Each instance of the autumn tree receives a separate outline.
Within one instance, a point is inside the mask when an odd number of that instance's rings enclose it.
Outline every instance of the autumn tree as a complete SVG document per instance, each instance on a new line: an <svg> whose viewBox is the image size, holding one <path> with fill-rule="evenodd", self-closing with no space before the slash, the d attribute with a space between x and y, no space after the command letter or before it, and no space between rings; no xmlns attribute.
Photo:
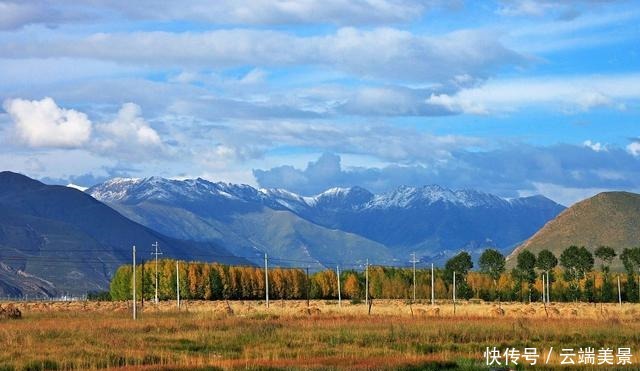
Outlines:
<svg viewBox="0 0 640 371"><path fill-rule="evenodd" d="M358 277L356 273L349 273L344 281L343 290L346 298L355 299L360 298L361 292L361 288L360 283Z"/></svg>

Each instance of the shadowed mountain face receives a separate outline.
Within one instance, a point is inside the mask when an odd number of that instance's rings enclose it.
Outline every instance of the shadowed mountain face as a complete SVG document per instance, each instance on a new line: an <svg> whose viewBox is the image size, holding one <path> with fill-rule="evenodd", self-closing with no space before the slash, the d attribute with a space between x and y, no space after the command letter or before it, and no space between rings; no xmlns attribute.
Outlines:
<svg viewBox="0 0 640 371"><path fill-rule="evenodd" d="M200 179L179 181L153 177L144 179L114 179L88 189L87 193L111 206L133 220L163 233L177 238L217 242L239 255L252 257L257 249L267 251L272 257L312 261L318 266L331 266L336 262L343 264L359 264L367 260L382 264L405 264L409 253L414 251L422 258L441 262L463 248L476 255L487 246L497 247L505 251L530 236L565 208L542 196L506 200L496 196L475 191L453 191L436 186L404 187L382 195L375 195L360 187L334 188L313 197L305 197L280 189L255 189L249 186L210 182Z"/></svg>
<svg viewBox="0 0 640 371"><path fill-rule="evenodd" d="M206 257L226 262L248 263L243 259L234 258L230 252L211 243L183 241L165 236L126 218L111 208L82 192L67 187L46 185L22 175L3 171L0 175L0 260L6 267L4 274L0 274L0 294L54 294L80 294L93 290L103 290L107 288L112 274L118 266L131 261L132 245L137 245L139 258L150 259L151 243L158 241L163 251L167 256L191 259ZM16 274L34 276L29 280L12 280ZM38 283L37 279L47 281ZM16 282L26 283L19 286Z"/></svg>
<svg viewBox="0 0 640 371"><path fill-rule="evenodd" d="M637 247L640 243L640 195L626 192L604 192L575 204L561 213L515 250L508 259L509 264L514 264L516 256L524 250L528 250L537 255L542 249L549 249L558 257L570 245L584 246L592 252L601 245L613 247L619 256L624 248ZM612 264L612 269L621 270L623 265L619 259L615 258Z"/></svg>

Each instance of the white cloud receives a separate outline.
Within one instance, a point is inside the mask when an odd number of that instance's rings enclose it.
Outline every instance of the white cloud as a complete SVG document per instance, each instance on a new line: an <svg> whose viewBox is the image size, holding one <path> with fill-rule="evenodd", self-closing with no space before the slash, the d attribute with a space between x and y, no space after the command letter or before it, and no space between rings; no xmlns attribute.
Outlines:
<svg viewBox="0 0 640 371"><path fill-rule="evenodd" d="M549 183L544 183L534 182L533 184L534 188L532 190L520 191L519 194L524 197L539 194L543 195L565 206L569 207L575 203L595 195L602 192L610 191L613 189L605 188L589 188L587 187L583 188L569 187L561 185Z"/></svg>
<svg viewBox="0 0 640 371"><path fill-rule="evenodd" d="M418 18L431 6L442 2L438 0L309 0L287 1L257 0L217 0L213 3L207 0L171 1L140 0L131 1L92 0L93 11L99 13L108 13L115 10L129 18L144 20L180 20L197 21L218 24L242 24L263 25L319 23L340 24L378 24L402 22ZM65 1L57 0L51 4L64 3L75 5L75 1Z"/></svg>
<svg viewBox="0 0 640 371"><path fill-rule="evenodd" d="M26 2L6 1L0 1L0 30L5 30L16 29L28 24L34 23L45 22L48 18L48 10L40 4Z"/></svg>
<svg viewBox="0 0 640 371"><path fill-rule="evenodd" d="M605 151L607 150L606 146L601 144L600 142L592 142L591 140L587 140L583 142L583 144L584 146L589 148L596 152Z"/></svg>
<svg viewBox="0 0 640 371"><path fill-rule="evenodd" d="M133 103L126 103L122 105L115 118L109 122L93 124L85 113L70 109L60 108L52 98L45 98L41 100L8 99L4 103L4 107L13 121L12 133L18 138L19 144L34 148L51 148L82 149L94 154L106 155L112 158L144 160L151 159L167 154L170 150L162 146L163 142L157 131L143 118L140 106Z"/></svg>
<svg viewBox="0 0 640 371"><path fill-rule="evenodd" d="M432 94L426 101L427 104L435 106L440 106L451 112L460 112L479 115L485 115L489 113L489 110L481 103L465 99L457 99L456 96L451 96L447 94Z"/></svg>
<svg viewBox="0 0 640 371"><path fill-rule="evenodd" d="M634 141L626 146L627 151L634 156L640 156L640 142L638 141Z"/></svg>
<svg viewBox="0 0 640 371"><path fill-rule="evenodd" d="M564 112L586 111L599 107L608 107L624 111L626 101L636 101L640 99L640 74L630 74L626 75L598 76L546 77L489 81L486 85L462 90L452 95L433 95L427 100L427 104L440 105L448 109L452 112L475 114L482 114L500 112L508 112L529 106L550 106Z"/></svg>
<svg viewBox="0 0 640 371"><path fill-rule="evenodd" d="M510 1L506 2L503 6L498 9L498 14L509 16L520 16L524 15L529 16L541 16L551 9L555 8L559 5L542 1L526 0L520 0L518 1Z"/></svg>
<svg viewBox="0 0 640 371"><path fill-rule="evenodd" d="M416 35L407 31L391 28L360 29L346 27L338 29L335 33L319 36L299 36L284 32L240 29L177 33L167 32L101 33L78 39L53 38L45 41L31 40L18 43L0 42L0 54L13 58L48 58L55 57L84 58L132 64L160 66L179 66L183 68L223 68L243 66L260 66L264 67L300 65L328 67L360 76L388 79L447 82L457 76L469 75L475 77L489 74L502 66L523 64L524 57L501 45L498 34L482 30L463 30L437 36Z"/></svg>
<svg viewBox="0 0 640 371"><path fill-rule="evenodd" d="M64 109L59 107L52 98L48 97L40 100L7 99L3 106L12 118L16 136L25 144L31 147L50 147L69 148L82 147L90 138L92 127L92 123L84 113L71 109Z"/></svg>
<svg viewBox="0 0 640 371"><path fill-rule="evenodd" d="M250 70L245 76L244 76L240 79L240 83L245 84L256 84L264 82L267 76L266 72L264 70L257 68Z"/></svg>
<svg viewBox="0 0 640 371"><path fill-rule="evenodd" d="M102 151L120 156L129 154L133 155L140 154L147 150L160 146L162 143L161 139L157 132L147 123L141 115L141 108L137 105L133 103L124 103L113 121L103 124L97 125L96 129L102 135L96 140L96 144Z"/></svg>

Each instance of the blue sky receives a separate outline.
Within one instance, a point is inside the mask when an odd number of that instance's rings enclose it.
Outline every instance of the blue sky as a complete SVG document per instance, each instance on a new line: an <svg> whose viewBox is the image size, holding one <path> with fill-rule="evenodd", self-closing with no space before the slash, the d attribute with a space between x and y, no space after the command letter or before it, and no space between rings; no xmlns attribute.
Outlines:
<svg viewBox="0 0 640 371"><path fill-rule="evenodd" d="M402 185L439 184L453 189L471 188L508 197L542 194L566 205L605 190L640 191L640 2L595 0L549 1L516 0L492 1L341 0L135 1L22 1L0 0L0 167L55 183L75 183L86 187L114 176L191 178L196 177L268 187L280 187L310 195L334 186L361 186L381 193Z"/></svg>

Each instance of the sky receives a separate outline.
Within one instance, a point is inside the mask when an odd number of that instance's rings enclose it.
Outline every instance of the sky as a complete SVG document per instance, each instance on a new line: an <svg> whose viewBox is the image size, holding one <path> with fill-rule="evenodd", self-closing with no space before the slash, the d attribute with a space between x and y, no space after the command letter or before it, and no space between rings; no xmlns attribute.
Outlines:
<svg viewBox="0 0 640 371"><path fill-rule="evenodd" d="M403 185L419 186L436 184L453 189L475 189L508 198L541 194L567 206L605 190L640 191L640 1L575 0L559 1L537 0L459 1L421 0L220 0L216 1L0 0L0 169L20 172L48 183L90 186L114 177L202 178L269 188L284 188L307 196L332 187L360 186L379 194Z"/></svg>

